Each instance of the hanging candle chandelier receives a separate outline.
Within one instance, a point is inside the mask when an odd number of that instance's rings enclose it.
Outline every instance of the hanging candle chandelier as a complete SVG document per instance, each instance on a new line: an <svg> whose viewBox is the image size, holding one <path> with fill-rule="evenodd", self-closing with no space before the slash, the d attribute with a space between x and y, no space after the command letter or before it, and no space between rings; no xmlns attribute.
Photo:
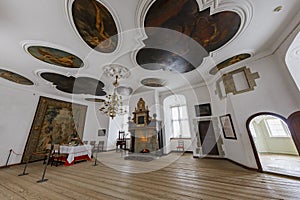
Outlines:
<svg viewBox="0 0 300 200"><path fill-rule="evenodd" d="M117 88L119 85L118 81L122 78L128 78L129 74L130 74L128 69L120 65L109 65L104 68L104 72L107 76L115 78L114 82L113 83L113 93L109 95L106 95L106 99L103 103L101 107L99 109L102 113L106 114L113 119L115 117L118 115L123 115L127 113L127 112L123 107L123 105L122 96L117 94Z"/></svg>

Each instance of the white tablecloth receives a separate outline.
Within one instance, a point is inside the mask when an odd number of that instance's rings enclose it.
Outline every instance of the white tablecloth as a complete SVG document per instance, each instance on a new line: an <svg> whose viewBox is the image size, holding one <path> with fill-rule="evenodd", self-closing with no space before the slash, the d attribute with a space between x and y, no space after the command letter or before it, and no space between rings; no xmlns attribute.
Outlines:
<svg viewBox="0 0 300 200"><path fill-rule="evenodd" d="M82 145L78 146L60 146L60 153L67 154L68 154L67 162L71 164L74 161L75 157L81 156L84 155L88 155L91 159L92 151L92 146L90 145Z"/></svg>

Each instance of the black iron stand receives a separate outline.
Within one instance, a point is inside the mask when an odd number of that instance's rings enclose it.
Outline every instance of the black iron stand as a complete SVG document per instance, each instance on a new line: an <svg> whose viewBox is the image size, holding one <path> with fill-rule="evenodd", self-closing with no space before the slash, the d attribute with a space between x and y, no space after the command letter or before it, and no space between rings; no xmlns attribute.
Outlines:
<svg viewBox="0 0 300 200"><path fill-rule="evenodd" d="M22 173L17 176L22 176L27 175L30 173L26 173L26 170L29 162L31 158L32 154L30 154L26 163L24 167L24 169Z"/></svg>
<svg viewBox="0 0 300 200"><path fill-rule="evenodd" d="M12 150L11 148L7 159L5 167L6 166L8 166L8 164L12 151Z"/></svg>
<svg viewBox="0 0 300 200"><path fill-rule="evenodd" d="M44 179L46 173L47 165L48 167L50 157L51 151L50 151L47 156L46 164L44 166L43 175L42 173L42 178L36 182L39 183L45 182L49 179Z"/></svg>

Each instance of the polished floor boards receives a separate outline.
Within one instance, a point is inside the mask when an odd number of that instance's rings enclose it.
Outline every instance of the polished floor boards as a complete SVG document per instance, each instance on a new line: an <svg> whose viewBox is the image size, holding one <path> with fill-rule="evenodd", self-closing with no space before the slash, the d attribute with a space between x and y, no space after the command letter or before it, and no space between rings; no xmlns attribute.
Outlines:
<svg viewBox="0 0 300 200"><path fill-rule="evenodd" d="M97 166L93 166L94 162L91 161L79 163L68 167L61 166L55 167L48 167L46 176L49 180L43 183L35 183L41 178L43 166L41 162L35 163L31 163L28 168L29 175L20 177L16 175L21 173L23 169L23 165L9 167L0 169L0 199L55 199L59 200L74 199L120 199L141 200L149 199L153 200L174 199L186 200L195 199L285 199L299 199L300 195L300 181L272 175L259 173L242 168L226 160L206 159L194 159L190 153L182 155L175 153L147 162L132 160L125 160L120 153L110 152L108 153L101 153L98 155L99 161Z"/></svg>
<svg viewBox="0 0 300 200"><path fill-rule="evenodd" d="M295 155L280 154L276 154L260 153L259 156L262 166L264 171L277 173L287 175L298 177L300 178L300 157Z"/></svg>

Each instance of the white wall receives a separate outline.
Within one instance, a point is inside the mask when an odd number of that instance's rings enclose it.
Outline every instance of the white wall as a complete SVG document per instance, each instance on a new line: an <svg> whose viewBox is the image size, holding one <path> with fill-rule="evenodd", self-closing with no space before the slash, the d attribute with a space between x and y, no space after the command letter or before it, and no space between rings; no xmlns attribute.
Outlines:
<svg viewBox="0 0 300 200"><path fill-rule="evenodd" d="M99 103L95 103L89 102L88 105L85 123L84 131L82 140L91 141L96 141L96 145L99 141L104 141L104 149L106 149L107 144L107 140L109 129L109 117L100 113L99 109L100 105ZM98 130L100 129L106 129L106 135L104 136L98 136Z"/></svg>
<svg viewBox="0 0 300 200"><path fill-rule="evenodd" d="M19 89L13 89L0 85L0 92L1 96L0 101L0 139L0 166L5 166L6 162L10 149L19 154L23 154L27 140L31 127L32 122L34 117L36 108L40 97L32 92L30 92ZM12 154L8 164L20 163L23 155L18 155Z"/></svg>
<svg viewBox="0 0 300 200"><path fill-rule="evenodd" d="M226 157L232 160L252 168L257 168L256 163L246 128L246 122L249 117L258 112L269 112L276 113L285 117L287 117L293 112L299 109L299 95L296 86L290 81L291 77L287 70L286 66L274 55L258 60L247 65L251 70L253 72L259 72L260 78L256 80L257 86L254 91L244 93L235 95L229 94L227 98L221 101L216 95L212 95L213 105L214 111L220 115L231 113L237 136L237 140L232 140L224 139L225 153ZM215 83L209 86L211 94L214 94L215 87Z"/></svg>
<svg viewBox="0 0 300 200"><path fill-rule="evenodd" d="M107 143L107 150L112 150L116 148L116 141L118 137L119 131L123 130L122 129L122 125L124 122L124 116L116 116L114 119L110 119L109 122L109 129Z"/></svg>

